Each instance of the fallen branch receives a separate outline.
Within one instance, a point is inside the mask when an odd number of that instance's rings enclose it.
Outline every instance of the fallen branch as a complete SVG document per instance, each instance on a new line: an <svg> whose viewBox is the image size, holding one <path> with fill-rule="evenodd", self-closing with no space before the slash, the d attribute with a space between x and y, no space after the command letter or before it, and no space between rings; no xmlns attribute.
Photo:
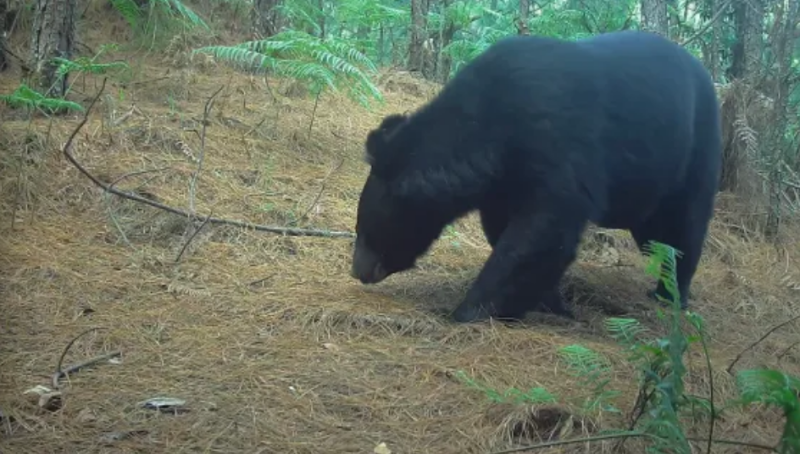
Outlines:
<svg viewBox="0 0 800 454"><path fill-rule="evenodd" d="M71 366L64 370L62 368L63 360L71 347L79 338L91 332L103 328L91 328L81 333L69 342L62 353L57 364L56 371L52 377L52 384L54 389L60 388L60 379L77 372L81 369L85 368L117 356L121 355L120 351L114 351L98 356L77 364Z"/></svg>
<svg viewBox="0 0 800 454"><path fill-rule="evenodd" d="M173 214L189 218L191 214L186 211L171 207L151 200L135 194L116 189L102 182L89 172L76 159L69 151L75 138L88 121L88 117L93 107L105 89L106 80L104 77L100 90L87 108L81 121L71 134L62 149L62 153L73 166L97 186L108 192L116 195L124 199L135 201ZM334 238L355 238L355 234L351 232L296 228L261 225L242 221L208 217L206 222L218 225L227 225L260 231L292 236L304 236Z"/></svg>

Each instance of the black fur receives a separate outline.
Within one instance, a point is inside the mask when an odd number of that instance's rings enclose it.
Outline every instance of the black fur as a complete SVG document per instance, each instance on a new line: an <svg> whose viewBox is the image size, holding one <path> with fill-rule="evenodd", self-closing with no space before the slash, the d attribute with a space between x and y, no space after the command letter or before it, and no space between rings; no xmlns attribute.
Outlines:
<svg viewBox="0 0 800 454"><path fill-rule="evenodd" d="M606 34L575 42L519 35L501 40L461 70L434 100L412 115L390 115L367 137L366 150L371 169L359 201L352 275L369 284L413 267L417 258L424 254L449 223L477 208L493 252L453 317L458 321L474 321L488 317L518 317L543 305L555 312L570 316L557 294L558 282L574 258L583 230L589 221L608 228L629 229L639 245L654 239L671 245L684 252L677 265L677 277L684 307L703 246L718 185L721 162L719 107L711 78L700 62L679 46L655 34L630 31ZM667 291L660 285L655 291L667 298Z"/></svg>

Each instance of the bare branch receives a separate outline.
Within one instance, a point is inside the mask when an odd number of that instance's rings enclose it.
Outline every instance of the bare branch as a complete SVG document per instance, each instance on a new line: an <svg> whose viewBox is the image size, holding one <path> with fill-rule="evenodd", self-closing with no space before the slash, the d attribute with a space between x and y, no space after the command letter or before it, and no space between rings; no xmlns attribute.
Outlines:
<svg viewBox="0 0 800 454"><path fill-rule="evenodd" d="M91 328L81 333L69 342L62 353L57 364L56 371L52 377L52 384L55 390L56 389L60 388L60 379L78 371L81 369L111 358L120 355L121 351L115 351L105 354L96 357L69 367L65 370L62 369L63 360L71 347L78 339L87 334L94 331L103 329L105 328Z"/></svg>
<svg viewBox="0 0 800 454"><path fill-rule="evenodd" d="M200 227L196 229L188 239L175 259L175 263L178 263L191 242L208 223L211 218L210 214L205 220L200 226Z"/></svg>
<svg viewBox="0 0 800 454"><path fill-rule="evenodd" d="M303 214L298 218L297 222L302 222L310 213L319 201L326 187L326 185L331 176L343 165L344 161L342 158L337 165L333 167L323 179L319 190L314 200Z"/></svg>
<svg viewBox="0 0 800 454"><path fill-rule="evenodd" d="M106 78L104 78L100 90L87 108L83 118L79 124L70 135L61 152L73 166L97 186L124 199L135 201L170 213L188 218L190 214L186 211L171 207L148 199L141 196L116 189L102 182L89 172L75 158L69 150L75 138L88 120L88 115L103 92L106 84ZM227 225L260 231L292 236L306 236L336 238L356 238L353 232L295 228L261 225L242 221L208 217L208 222L212 224Z"/></svg>
<svg viewBox="0 0 800 454"><path fill-rule="evenodd" d="M771 334L781 328L799 319L800 319L800 315L793 317L792 318L773 327L758 339L743 350L739 353L727 368L726 371L730 374L734 366L741 358L745 353L753 348L765 339Z"/></svg>
<svg viewBox="0 0 800 454"><path fill-rule="evenodd" d="M696 33L688 38L679 45L685 46L691 43L700 38L703 34L707 32L710 27L720 19L725 11L732 2L732 0L728 0L720 6L713 16L709 19L707 23L702 26Z"/></svg>
<svg viewBox="0 0 800 454"><path fill-rule="evenodd" d="M189 197L189 206L190 216L194 216L195 210L195 204L196 182L203 165L205 152L205 143L208 120L215 97L221 92L225 85L223 85L209 97L205 104L204 108L200 138L200 154L198 158L198 163L196 171L193 174L190 182Z"/></svg>

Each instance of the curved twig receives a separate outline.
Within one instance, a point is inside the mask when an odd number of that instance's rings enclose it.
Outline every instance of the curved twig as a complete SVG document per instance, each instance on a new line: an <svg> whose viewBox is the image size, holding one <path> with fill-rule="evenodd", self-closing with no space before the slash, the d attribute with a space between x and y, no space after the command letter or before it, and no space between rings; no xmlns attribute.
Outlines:
<svg viewBox="0 0 800 454"><path fill-rule="evenodd" d="M138 202L170 213L189 218L190 214L185 211L162 204L137 195L116 189L102 182L89 172L75 158L69 151L75 138L88 120L88 115L96 102L104 91L106 83L106 78L104 78L100 90L88 107L82 120L70 135L62 149L62 153L73 166L97 186L122 198ZM291 236L305 236L335 238L355 238L355 234L351 232L296 228L260 225L243 221L225 219L212 217L208 217L207 221L212 224L226 225Z"/></svg>
<svg viewBox="0 0 800 454"><path fill-rule="evenodd" d="M738 354L728 367L726 370L730 375L735 364L741 359L744 354L753 348L765 339L771 334L781 328L799 319L800 319L800 314L794 317L773 327L758 339L743 350Z"/></svg>
<svg viewBox="0 0 800 454"><path fill-rule="evenodd" d="M76 372L83 368L87 367L119 355L122 353L118 350L92 358L88 360L71 366L64 370L62 370L63 361L71 346L81 337L91 332L104 329L96 327L85 330L69 342L63 351L58 361L55 372L52 377L52 384L54 389L58 389L60 385L59 381L68 375Z"/></svg>

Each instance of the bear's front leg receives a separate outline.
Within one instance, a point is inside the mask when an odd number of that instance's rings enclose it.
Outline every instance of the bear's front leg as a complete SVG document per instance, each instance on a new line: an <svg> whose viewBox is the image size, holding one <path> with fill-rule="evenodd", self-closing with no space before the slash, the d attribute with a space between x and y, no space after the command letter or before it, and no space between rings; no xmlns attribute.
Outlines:
<svg viewBox="0 0 800 454"><path fill-rule="evenodd" d="M453 313L452 318L458 322L475 322L491 318L504 318L511 314L518 317L529 311L531 303L555 304L560 306L549 308L553 312L569 316L569 312L559 301L552 298L565 271L576 258L580 237L587 220L581 215L539 211L528 215L514 217L504 231L489 258L463 301ZM508 298L509 294L524 295L525 298Z"/></svg>

